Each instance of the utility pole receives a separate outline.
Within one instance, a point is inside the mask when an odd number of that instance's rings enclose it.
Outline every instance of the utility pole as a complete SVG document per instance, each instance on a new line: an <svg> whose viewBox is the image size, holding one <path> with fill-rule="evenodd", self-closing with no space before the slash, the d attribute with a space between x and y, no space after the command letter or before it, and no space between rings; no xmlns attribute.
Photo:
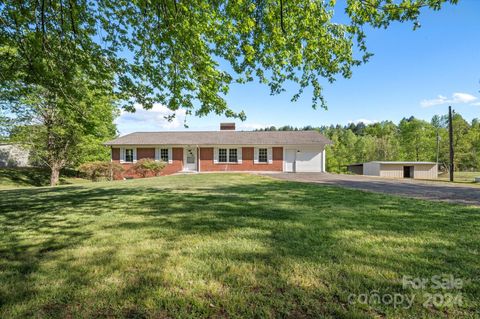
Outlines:
<svg viewBox="0 0 480 319"><path fill-rule="evenodd" d="M449 116L448 114L449 122L449 139L450 159L450 182L454 182L454 156L453 137L453 126L452 109L450 105L449 108Z"/></svg>
<svg viewBox="0 0 480 319"><path fill-rule="evenodd" d="M439 130L437 127L436 138L437 145L436 161L437 167L438 169L439 161L439 156L440 140Z"/></svg>

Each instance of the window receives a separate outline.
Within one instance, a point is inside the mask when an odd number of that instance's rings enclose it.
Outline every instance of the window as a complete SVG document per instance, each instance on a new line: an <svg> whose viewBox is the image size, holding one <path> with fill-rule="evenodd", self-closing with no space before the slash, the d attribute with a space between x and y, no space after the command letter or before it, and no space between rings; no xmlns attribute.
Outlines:
<svg viewBox="0 0 480 319"><path fill-rule="evenodd" d="M258 149L258 162L261 163L267 163L268 161L268 155L267 148L262 148Z"/></svg>
<svg viewBox="0 0 480 319"><path fill-rule="evenodd" d="M228 161L227 158L227 149L219 149L218 152L218 161L224 163Z"/></svg>
<svg viewBox="0 0 480 319"><path fill-rule="evenodd" d="M235 148L233 149L229 149L229 162L236 163L237 161L237 149Z"/></svg>
<svg viewBox="0 0 480 319"><path fill-rule="evenodd" d="M225 148L222 148L218 149L218 162L221 163L238 163L239 161L239 157L238 153L237 148L231 148L229 149Z"/></svg>
<svg viewBox="0 0 480 319"><path fill-rule="evenodd" d="M133 149L125 149L125 162L133 162Z"/></svg>
<svg viewBox="0 0 480 319"><path fill-rule="evenodd" d="M160 160L164 162L168 162L169 160L169 150L167 148L164 148L160 149Z"/></svg>
<svg viewBox="0 0 480 319"><path fill-rule="evenodd" d="M187 155L186 160L187 164L195 164L195 157L194 150L190 149L187 150Z"/></svg>

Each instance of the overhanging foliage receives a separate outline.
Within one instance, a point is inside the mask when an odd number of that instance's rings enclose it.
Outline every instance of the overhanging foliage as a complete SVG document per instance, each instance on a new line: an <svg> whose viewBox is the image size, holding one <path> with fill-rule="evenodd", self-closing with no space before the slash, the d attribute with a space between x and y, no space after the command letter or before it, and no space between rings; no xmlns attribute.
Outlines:
<svg viewBox="0 0 480 319"><path fill-rule="evenodd" d="M136 102L148 109L156 102L166 105L173 111L183 107L190 114L201 116L212 113L245 119L245 114L230 109L224 98L232 83L257 80L269 86L272 94L281 93L285 82L292 81L298 84L298 93L291 98L295 101L306 87L313 88L312 106L327 107L322 94L322 81L334 81L338 76L351 77L352 68L368 61L370 54L367 50L363 26L386 27L393 21L411 21L418 27L418 18L423 7L438 10L444 2L456 3L456 0L347 0L345 10L347 22L339 23L333 14L343 9L335 1L311 0L286 1L282 0L232 1L176 0L76 0L43 1L23 0L7 0L0 3L0 90L19 94L33 84L45 87L56 94L71 97L78 93L72 82L77 70L82 70L93 86L113 87L124 107L132 111Z"/></svg>

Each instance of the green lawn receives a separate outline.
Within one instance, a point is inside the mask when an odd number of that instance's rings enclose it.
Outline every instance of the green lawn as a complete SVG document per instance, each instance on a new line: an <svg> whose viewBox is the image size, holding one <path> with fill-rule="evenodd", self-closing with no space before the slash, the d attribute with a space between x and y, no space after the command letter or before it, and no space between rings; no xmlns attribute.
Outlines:
<svg viewBox="0 0 480 319"><path fill-rule="evenodd" d="M46 186L50 184L50 173L48 169L40 168L0 168L0 189L6 189L22 187L39 186ZM60 184L64 185L71 184L90 182L85 179L75 177L73 172L68 171L63 171L60 180Z"/></svg>
<svg viewBox="0 0 480 319"><path fill-rule="evenodd" d="M454 175L454 180L455 182L464 183L473 183L475 177L480 177L480 172L455 172ZM439 176L439 180L448 181L449 181L449 175L448 173L444 173Z"/></svg>
<svg viewBox="0 0 480 319"><path fill-rule="evenodd" d="M0 317L55 317L59 318L86 317L172 318L177 317L254 318L273 317L390 318L421 317L478 318L480 306L480 208L408 199L339 188L275 180L258 176L238 174L201 174L45 188L30 188L0 191ZM451 275L463 281L463 288L450 290L436 290L429 286L421 291L402 287L402 275L429 279L435 275ZM398 294L416 297L411 308L373 302L369 304L349 302L349 294L362 295L370 292L386 295ZM421 305L427 298L426 293L462 295L462 305Z"/></svg>

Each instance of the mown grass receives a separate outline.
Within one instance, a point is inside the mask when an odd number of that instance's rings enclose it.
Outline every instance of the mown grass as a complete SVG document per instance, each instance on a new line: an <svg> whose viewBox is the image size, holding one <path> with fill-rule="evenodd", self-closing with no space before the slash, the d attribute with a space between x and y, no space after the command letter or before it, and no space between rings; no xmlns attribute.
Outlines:
<svg viewBox="0 0 480 319"><path fill-rule="evenodd" d="M454 175L454 181L460 183L474 183L474 178L476 177L480 177L480 172L455 172ZM439 180L445 181L449 181L449 176L448 172L443 174L439 175Z"/></svg>
<svg viewBox="0 0 480 319"><path fill-rule="evenodd" d="M287 317L291 318L324 317L336 318L477 317L480 306L479 260L480 208L416 200L326 186L280 181L258 176L238 174L205 174L77 185L54 188L39 188L0 191L0 317L123 317L188 318L201 317L234 318ZM463 295L462 306L422 306L425 292L439 293L430 287L420 291L402 287L402 275L425 278L444 274L464 280L462 289L439 291ZM369 293L390 294L397 293L417 296L410 309L379 303L366 304L349 302L349 294Z"/></svg>
<svg viewBox="0 0 480 319"><path fill-rule="evenodd" d="M26 167L24 168L0 168L0 189L6 189L22 187L41 186L46 186L50 184L50 170L43 168ZM89 182L88 180L81 178L77 178L73 172L64 170L62 173L59 181L61 185L75 184Z"/></svg>

